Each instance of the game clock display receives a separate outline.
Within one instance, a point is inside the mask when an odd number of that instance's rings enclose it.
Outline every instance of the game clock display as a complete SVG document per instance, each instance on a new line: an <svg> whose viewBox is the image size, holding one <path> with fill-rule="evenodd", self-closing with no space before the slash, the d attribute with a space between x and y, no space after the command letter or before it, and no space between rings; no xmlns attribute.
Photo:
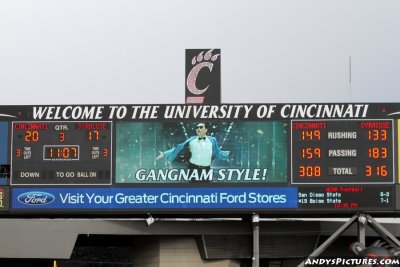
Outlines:
<svg viewBox="0 0 400 267"><path fill-rule="evenodd" d="M112 141L112 122L14 122L12 125L12 155L11 184L36 185L53 185L72 184L77 185L82 184L111 184L112 172L112 159L111 155L112 151L111 147Z"/></svg>

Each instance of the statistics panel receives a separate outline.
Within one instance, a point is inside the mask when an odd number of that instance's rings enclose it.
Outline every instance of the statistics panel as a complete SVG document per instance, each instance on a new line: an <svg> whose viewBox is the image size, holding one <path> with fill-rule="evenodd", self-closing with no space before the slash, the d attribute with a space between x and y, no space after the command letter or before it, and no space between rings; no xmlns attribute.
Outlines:
<svg viewBox="0 0 400 267"><path fill-rule="evenodd" d="M317 183L324 184L335 183L339 184L348 183L371 184L394 183L393 128L393 120L327 120L305 121L292 121L292 181L295 185L304 183L309 184Z"/></svg>

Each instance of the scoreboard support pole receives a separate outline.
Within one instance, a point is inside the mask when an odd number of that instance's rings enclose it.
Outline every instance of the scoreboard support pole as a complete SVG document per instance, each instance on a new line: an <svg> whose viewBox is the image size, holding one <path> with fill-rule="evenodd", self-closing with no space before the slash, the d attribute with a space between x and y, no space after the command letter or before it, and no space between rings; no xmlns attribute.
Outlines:
<svg viewBox="0 0 400 267"><path fill-rule="evenodd" d="M360 214L360 215L358 219L358 243L359 241L362 245L366 245L366 238L365 240L366 234L366 226L367 220L364 214Z"/></svg>
<svg viewBox="0 0 400 267"><path fill-rule="evenodd" d="M392 234L372 217L368 214L357 214L352 217L335 232L323 243L308 256L308 258L318 257L322 253L342 234L357 220L358 222L358 238L359 242L365 245L365 242L366 224L369 223L371 228L382 238L390 245L396 247L400 247L400 241ZM305 267L305 260L299 264L298 267Z"/></svg>
<svg viewBox="0 0 400 267"><path fill-rule="evenodd" d="M252 218L253 232L253 252L252 263L252 267L259 267L260 263L259 240L259 232L260 218L258 214L253 214Z"/></svg>

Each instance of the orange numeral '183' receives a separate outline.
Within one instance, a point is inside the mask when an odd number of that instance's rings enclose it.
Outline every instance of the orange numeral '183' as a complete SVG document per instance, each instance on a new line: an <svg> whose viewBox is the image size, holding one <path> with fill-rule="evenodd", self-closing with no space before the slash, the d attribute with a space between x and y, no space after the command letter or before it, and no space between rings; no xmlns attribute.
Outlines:
<svg viewBox="0 0 400 267"><path fill-rule="evenodd" d="M378 158L386 159L388 155L388 153L387 148L383 147L381 148L377 147L373 147L368 149L368 156L369 158L380 159Z"/></svg>

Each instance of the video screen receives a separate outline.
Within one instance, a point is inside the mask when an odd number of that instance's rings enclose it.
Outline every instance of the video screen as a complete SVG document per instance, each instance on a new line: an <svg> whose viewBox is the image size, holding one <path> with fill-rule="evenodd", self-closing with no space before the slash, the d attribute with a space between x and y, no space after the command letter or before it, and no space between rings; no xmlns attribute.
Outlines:
<svg viewBox="0 0 400 267"><path fill-rule="evenodd" d="M116 183L191 183L200 182L215 183L270 183L287 182L287 129L288 125L284 122L219 122L120 122L116 124Z"/></svg>

